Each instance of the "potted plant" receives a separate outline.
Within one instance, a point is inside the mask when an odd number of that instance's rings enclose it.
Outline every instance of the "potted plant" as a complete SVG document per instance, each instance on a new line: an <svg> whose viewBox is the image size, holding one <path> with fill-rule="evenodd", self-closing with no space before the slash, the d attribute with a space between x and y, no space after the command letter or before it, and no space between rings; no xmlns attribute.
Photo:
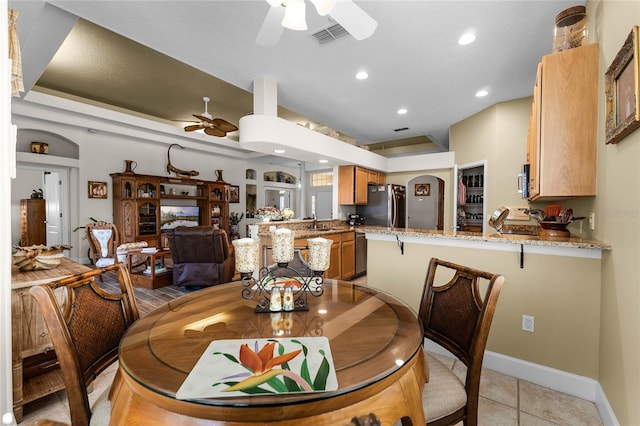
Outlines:
<svg viewBox="0 0 640 426"><path fill-rule="evenodd" d="M244 215L244 213L231 212L229 216L230 231L231 235L238 234L239 228L239 222L243 219Z"/></svg>

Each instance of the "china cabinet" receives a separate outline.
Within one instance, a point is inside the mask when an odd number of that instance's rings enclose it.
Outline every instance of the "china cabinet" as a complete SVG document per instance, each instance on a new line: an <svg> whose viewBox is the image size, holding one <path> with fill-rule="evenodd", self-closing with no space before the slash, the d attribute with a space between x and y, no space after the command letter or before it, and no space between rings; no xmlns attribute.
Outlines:
<svg viewBox="0 0 640 426"><path fill-rule="evenodd" d="M229 233L229 184L223 181L207 181L198 179L169 177L137 174L124 172L111 174L113 185L113 219L120 232L122 243L140 241L145 241L152 247L161 245L165 249L162 236L162 220L161 211L164 206L169 206L197 208L198 212L198 224L202 225L218 227Z"/></svg>

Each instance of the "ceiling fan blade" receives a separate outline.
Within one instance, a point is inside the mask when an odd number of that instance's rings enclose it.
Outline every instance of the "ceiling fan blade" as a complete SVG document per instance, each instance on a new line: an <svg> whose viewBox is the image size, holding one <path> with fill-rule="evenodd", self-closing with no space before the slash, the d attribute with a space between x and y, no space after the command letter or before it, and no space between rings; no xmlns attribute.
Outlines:
<svg viewBox="0 0 640 426"><path fill-rule="evenodd" d="M214 124L213 120L205 116L201 115L193 114L193 116L197 118L203 122L207 122L213 124Z"/></svg>
<svg viewBox="0 0 640 426"><path fill-rule="evenodd" d="M334 9L328 14L352 35L357 40L362 40L372 36L377 27L377 21L375 20L357 5L350 0L340 0L335 3Z"/></svg>
<svg viewBox="0 0 640 426"><path fill-rule="evenodd" d="M204 129L204 132L209 135L214 136L222 137L226 136L226 132L214 127L209 127Z"/></svg>
<svg viewBox="0 0 640 426"><path fill-rule="evenodd" d="M216 119L213 119L214 125L221 130L225 132L232 132L238 130L237 126L234 125L223 119L218 118L214 118Z"/></svg>
<svg viewBox="0 0 640 426"><path fill-rule="evenodd" d="M256 43L261 46L273 46L277 44L285 28L281 24L285 14L285 8L281 6L276 7L270 7L256 38Z"/></svg>
<svg viewBox="0 0 640 426"><path fill-rule="evenodd" d="M189 125L184 127L184 130L189 132L190 131L194 131L204 128L200 125Z"/></svg>

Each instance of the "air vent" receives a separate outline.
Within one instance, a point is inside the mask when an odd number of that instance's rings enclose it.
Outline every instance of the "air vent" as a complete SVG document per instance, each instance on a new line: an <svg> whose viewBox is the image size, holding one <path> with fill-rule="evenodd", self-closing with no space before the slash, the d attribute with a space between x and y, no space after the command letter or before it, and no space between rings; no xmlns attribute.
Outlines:
<svg viewBox="0 0 640 426"><path fill-rule="evenodd" d="M325 45L332 42L349 35L349 33L342 26L338 24L334 24L327 28L321 29L309 35L314 38L319 45Z"/></svg>
<svg viewBox="0 0 640 426"><path fill-rule="evenodd" d="M409 128L407 127L402 127L404 128L400 128L394 129L395 132L399 132L409 130Z"/></svg>

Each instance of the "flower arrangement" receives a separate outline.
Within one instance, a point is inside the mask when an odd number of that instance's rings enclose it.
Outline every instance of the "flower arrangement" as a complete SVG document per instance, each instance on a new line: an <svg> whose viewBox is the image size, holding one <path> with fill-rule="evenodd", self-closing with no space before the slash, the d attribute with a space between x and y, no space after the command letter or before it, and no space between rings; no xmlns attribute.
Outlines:
<svg viewBox="0 0 640 426"><path fill-rule="evenodd" d="M230 225L238 225L241 220L243 219L244 215L244 213L231 212L229 217L229 221Z"/></svg>
<svg viewBox="0 0 640 426"><path fill-rule="evenodd" d="M287 220L293 218L295 215L294 211L290 208L284 208L280 213L283 218L283 219Z"/></svg>
<svg viewBox="0 0 640 426"><path fill-rule="evenodd" d="M256 213L255 218L261 219L276 220L282 220L282 216L280 210L274 207L267 206L258 208Z"/></svg>

